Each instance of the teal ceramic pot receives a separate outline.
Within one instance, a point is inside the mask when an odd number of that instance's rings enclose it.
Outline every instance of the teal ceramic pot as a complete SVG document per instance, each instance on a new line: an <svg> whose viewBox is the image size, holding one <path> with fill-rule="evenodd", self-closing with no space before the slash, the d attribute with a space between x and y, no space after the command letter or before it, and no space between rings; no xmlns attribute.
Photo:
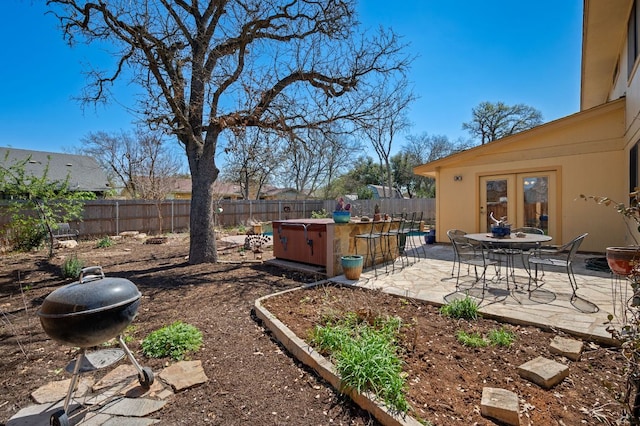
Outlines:
<svg viewBox="0 0 640 426"><path fill-rule="evenodd" d="M341 257L341 263L345 277L350 280L358 280L362 272L363 266L363 256L359 255L347 255Z"/></svg>
<svg viewBox="0 0 640 426"><path fill-rule="evenodd" d="M333 219L335 223L349 223L351 218L351 215L350 211L334 211L333 214Z"/></svg>

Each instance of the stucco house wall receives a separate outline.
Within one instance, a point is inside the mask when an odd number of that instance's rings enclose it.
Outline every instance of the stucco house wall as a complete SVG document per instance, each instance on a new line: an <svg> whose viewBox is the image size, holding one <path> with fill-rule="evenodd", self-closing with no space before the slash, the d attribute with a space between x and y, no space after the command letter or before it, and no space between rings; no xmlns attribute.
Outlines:
<svg viewBox="0 0 640 426"><path fill-rule="evenodd" d="M620 216L613 209L586 202L580 198L580 194L591 195L611 194L611 188L624 188L627 181L628 171L619 165L625 162L625 102L621 99L535 128L416 168L414 172L435 177L438 198L436 210L437 241L447 241L446 230L456 228L471 232L479 232L488 212L480 211L480 180L482 176L549 171L556 171L556 231L552 243L561 244L584 232L591 233L580 248L587 251L602 251L603 247L621 243L615 235L624 235L626 228ZM600 223L608 223L605 228Z"/></svg>

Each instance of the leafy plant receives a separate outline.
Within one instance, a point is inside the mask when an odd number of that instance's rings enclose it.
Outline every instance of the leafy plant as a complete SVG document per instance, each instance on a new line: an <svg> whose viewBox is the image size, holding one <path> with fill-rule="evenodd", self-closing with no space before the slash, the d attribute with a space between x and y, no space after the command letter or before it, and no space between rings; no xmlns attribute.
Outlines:
<svg viewBox="0 0 640 426"><path fill-rule="evenodd" d="M481 335L477 333L468 333L460 329L456 334L457 340L465 346L475 348L488 346L488 342Z"/></svg>
<svg viewBox="0 0 640 426"><path fill-rule="evenodd" d="M39 219L34 217L21 217L17 216L12 218L11 225L10 242L14 250L25 252L40 248L45 240L46 236L46 232L39 222Z"/></svg>
<svg viewBox="0 0 640 426"><path fill-rule="evenodd" d="M464 299L456 299L444 305L440 309L440 313L445 316L458 319L476 320L479 316L477 302L475 301L467 295Z"/></svg>
<svg viewBox="0 0 640 426"><path fill-rule="evenodd" d="M66 259L63 263L61 267L61 273L64 278L68 278L75 279L79 277L81 271L84 266L84 262L78 258L75 254L70 257Z"/></svg>
<svg viewBox="0 0 640 426"><path fill-rule="evenodd" d="M9 159L10 150L6 150L4 161L4 165L0 166L0 191L10 200L6 210L11 218L11 226L18 239L14 242L21 250L38 247L44 239L44 235L49 234L49 257L53 257L53 244L54 238L53 231L57 223L67 222L81 218L84 207L84 200L96 197L93 193L71 191L69 184L70 174L63 181L51 179L49 175L49 160L45 166L41 177L28 174L26 170L27 163L31 160L30 156L20 160L16 160L10 164Z"/></svg>
<svg viewBox="0 0 640 426"><path fill-rule="evenodd" d="M354 313L349 313L341 320L321 326L317 326L312 333L312 341L321 351L330 353L336 363L336 368L344 385L353 388L359 392L371 391L381 398L388 407L403 413L409 410L409 406L404 394L405 388L405 376L402 371L402 363L397 354L397 346L395 340L402 324L400 318L377 318L372 325L362 320Z"/></svg>
<svg viewBox="0 0 640 426"><path fill-rule="evenodd" d="M98 241L97 246L99 248L105 248L109 247L113 245L113 240L108 236L106 236L104 237Z"/></svg>
<svg viewBox="0 0 640 426"><path fill-rule="evenodd" d="M317 218L315 219L322 218L327 218L331 216L324 208L319 211L315 211L315 210L311 212L311 218Z"/></svg>
<svg viewBox="0 0 640 426"><path fill-rule="evenodd" d="M142 351L147 357L158 358L170 357L176 360L182 360L186 353L199 350L203 340L202 334L195 326L178 321L150 333L142 342Z"/></svg>
<svg viewBox="0 0 640 426"><path fill-rule="evenodd" d="M492 345L499 346L509 347L513 343L516 338L515 334L509 331L503 327L498 330L491 330L488 334L488 338Z"/></svg>
<svg viewBox="0 0 640 426"><path fill-rule="evenodd" d="M338 198L335 209L335 211L350 211L351 207L351 204L346 202L343 197L339 197L341 198Z"/></svg>

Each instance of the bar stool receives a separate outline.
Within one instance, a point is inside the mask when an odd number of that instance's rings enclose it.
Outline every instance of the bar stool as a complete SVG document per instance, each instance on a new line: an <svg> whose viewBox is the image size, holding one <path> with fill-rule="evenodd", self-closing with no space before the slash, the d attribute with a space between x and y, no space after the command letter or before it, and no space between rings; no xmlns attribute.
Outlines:
<svg viewBox="0 0 640 426"><path fill-rule="evenodd" d="M408 266L409 262L407 252L407 248L410 223L407 219L407 214L403 212L404 213L397 213L392 215L391 220L388 224L388 228L386 232L381 232L386 241L387 253L390 262L392 262L392 272L395 272L395 260L398 256L401 260L402 267L405 267L405 258ZM393 229L390 227L397 222L398 227Z"/></svg>
<svg viewBox="0 0 640 426"><path fill-rule="evenodd" d="M424 238L426 234L421 228L424 213L422 212L414 212L413 215L408 233L411 238L410 240L412 248L415 252L418 259L418 261L421 257L426 259L427 255ZM418 238L419 246L415 240L416 236ZM422 252L422 256L420 255L420 251Z"/></svg>
<svg viewBox="0 0 640 426"><path fill-rule="evenodd" d="M364 255L364 265L366 268L368 259L371 259L371 267L373 267L375 272L375 276L377 276L377 271L376 260L378 251L376 247L380 246L380 252L384 257L384 253L382 245L383 233L382 235L383 227L385 222L375 221L371 221L371 226L369 232L355 235L355 251L358 255L358 240L364 241L367 249ZM379 229L375 229L377 224Z"/></svg>

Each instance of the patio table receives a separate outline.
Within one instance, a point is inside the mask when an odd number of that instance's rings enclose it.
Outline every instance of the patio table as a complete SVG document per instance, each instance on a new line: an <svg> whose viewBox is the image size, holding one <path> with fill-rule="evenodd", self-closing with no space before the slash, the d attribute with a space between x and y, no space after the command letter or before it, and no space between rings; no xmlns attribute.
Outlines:
<svg viewBox="0 0 640 426"><path fill-rule="evenodd" d="M552 236L547 235L524 233L513 234L503 237L495 237L490 233L473 233L464 235L467 239L478 242L482 245L483 249L491 250L502 249L499 254L504 255L506 259L506 275L507 289L509 289L509 282L510 268L514 269L514 257L522 252L521 246L535 246L548 241L552 240ZM512 277L514 285L517 288L515 277ZM531 275L526 265L523 265L527 271L527 274Z"/></svg>

